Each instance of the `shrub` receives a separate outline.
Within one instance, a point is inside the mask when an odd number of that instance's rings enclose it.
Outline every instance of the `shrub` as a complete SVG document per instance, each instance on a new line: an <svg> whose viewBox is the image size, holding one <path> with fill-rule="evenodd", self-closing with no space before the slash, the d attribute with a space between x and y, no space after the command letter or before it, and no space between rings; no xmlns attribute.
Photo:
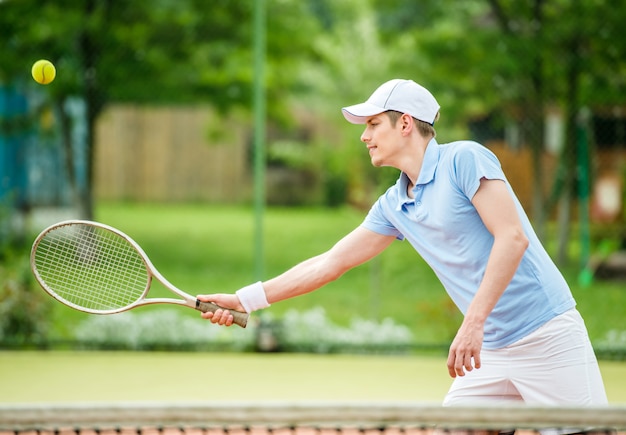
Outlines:
<svg viewBox="0 0 626 435"><path fill-rule="evenodd" d="M0 265L0 341L11 346L20 346L45 342L49 316L47 314L49 305L45 295L42 291L37 291L31 275L28 257L22 256L13 256L10 251L6 250L3 254L4 260Z"/></svg>
<svg viewBox="0 0 626 435"><path fill-rule="evenodd" d="M217 348L238 351L249 349L253 344L253 335L238 327L226 328L215 327L211 324L183 314L177 309L162 308L145 312L129 312L108 316L92 316L80 323L75 332L75 337L83 347L105 349L158 350L192 350Z"/></svg>
<svg viewBox="0 0 626 435"><path fill-rule="evenodd" d="M412 337L407 327L395 324L390 318L379 323L374 321L354 319L348 327L341 327L329 321L323 308L318 307L303 313L291 310L281 319L275 319L267 314L260 315L259 322L250 322L246 330L236 327L224 328L181 314L179 310L166 308L147 312L128 312L112 316L91 316L76 327L75 338L83 347L105 349L153 350L211 350L216 349L234 351L258 350L263 351L286 351L324 353L339 352L396 352L412 345ZM270 342L268 346L268 333Z"/></svg>
<svg viewBox="0 0 626 435"><path fill-rule="evenodd" d="M361 352L373 352L394 353L400 351L405 351L413 345L413 336L408 328L397 324L389 317L380 322L356 318L351 320L349 326L345 327L335 324L327 318L325 310L321 307L316 307L303 313L293 310L286 312L281 322L280 335L278 339L284 350L323 353Z"/></svg>
<svg viewBox="0 0 626 435"><path fill-rule="evenodd" d="M604 339L594 343L594 349L599 357L606 359L626 360L626 331L610 330L607 333Z"/></svg>

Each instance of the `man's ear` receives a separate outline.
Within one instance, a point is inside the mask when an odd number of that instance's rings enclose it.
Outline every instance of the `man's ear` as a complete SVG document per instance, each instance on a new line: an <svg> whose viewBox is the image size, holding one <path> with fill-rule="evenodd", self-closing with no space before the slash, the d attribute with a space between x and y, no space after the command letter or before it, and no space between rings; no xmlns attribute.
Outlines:
<svg viewBox="0 0 626 435"><path fill-rule="evenodd" d="M401 126L401 130L403 134L407 134L411 132L414 126L414 120L411 115L405 113L400 117L399 121Z"/></svg>

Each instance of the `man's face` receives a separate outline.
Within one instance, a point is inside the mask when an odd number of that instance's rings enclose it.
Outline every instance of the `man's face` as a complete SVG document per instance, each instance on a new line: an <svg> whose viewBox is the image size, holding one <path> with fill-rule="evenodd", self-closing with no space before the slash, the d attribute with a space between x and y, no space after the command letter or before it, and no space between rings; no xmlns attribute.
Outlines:
<svg viewBox="0 0 626 435"><path fill-rule="evenodd" d="M399 157L401 133L400 122L396 122L394 126L389 117L384 113L368 117L365 129L361 136L361 141L365 143L368 149L372 165L377 167L386 166L392 166L396 167L396 159Z"/></svg>

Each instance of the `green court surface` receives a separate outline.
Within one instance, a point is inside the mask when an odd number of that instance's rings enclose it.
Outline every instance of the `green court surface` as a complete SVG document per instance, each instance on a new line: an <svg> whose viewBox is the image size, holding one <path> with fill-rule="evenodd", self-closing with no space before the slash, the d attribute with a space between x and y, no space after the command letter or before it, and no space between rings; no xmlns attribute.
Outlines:
<svg viewBox="0 0 626 435"><path fill-rule="evenodd" d="M151 352L88 352L2 351L0 355L0 403L29 403L145 401L170 402L205 401L388 401L441 402L451 381L447 374L444 357L408 356L276 354L167 353ZM626 404L626 362L601 361L601 367L611 404Z"/></svg>

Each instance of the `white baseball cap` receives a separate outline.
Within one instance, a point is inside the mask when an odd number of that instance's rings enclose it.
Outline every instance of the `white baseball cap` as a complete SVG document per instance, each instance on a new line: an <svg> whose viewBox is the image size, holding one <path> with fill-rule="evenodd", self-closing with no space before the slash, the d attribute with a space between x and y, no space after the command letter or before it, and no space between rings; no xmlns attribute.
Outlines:
<svg viewBox="0 0 626 435"><path fill-rule="evenodd" d="M425 88L411 80L397 79L393 79L383 84L377 89L373 93L366 102L342 108L342 112L344 116L350 123L357 124L365 124L368 117L387 111L391 110L409 114L418 120L433 124L440 107L433 95Z"/></svg>

